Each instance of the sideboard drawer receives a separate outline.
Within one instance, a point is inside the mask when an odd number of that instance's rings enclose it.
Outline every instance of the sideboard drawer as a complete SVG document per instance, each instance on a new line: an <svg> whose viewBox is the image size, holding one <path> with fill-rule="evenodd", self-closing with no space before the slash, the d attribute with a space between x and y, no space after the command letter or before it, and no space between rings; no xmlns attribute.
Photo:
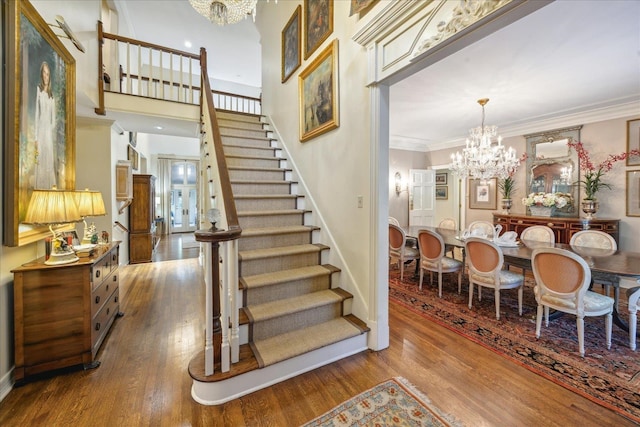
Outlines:
<svg viewBox="0 0 640 427"><path fill-rule="evenodd" d="M119 276L118 272L114 272L105 280L101 283L99 287L92 292L91 297L91 316L94 317L97 312L106 304L110 296L113 292L119 285Z"/></svg>

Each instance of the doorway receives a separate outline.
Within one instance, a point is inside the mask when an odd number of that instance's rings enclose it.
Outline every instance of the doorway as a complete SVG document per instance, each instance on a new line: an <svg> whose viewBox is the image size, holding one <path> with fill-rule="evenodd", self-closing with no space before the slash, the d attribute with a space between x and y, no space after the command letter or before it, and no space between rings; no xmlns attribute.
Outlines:
<svg viewBox="0 0 640 427"><path fill-rule="evenodd" d="M171 163L170 217L170 233L177 233L192 232L197 229L198 219L197 215L198 211L197 205L198 199L197 186L198 166L198 162L192 161L178 160Z"/></svg>

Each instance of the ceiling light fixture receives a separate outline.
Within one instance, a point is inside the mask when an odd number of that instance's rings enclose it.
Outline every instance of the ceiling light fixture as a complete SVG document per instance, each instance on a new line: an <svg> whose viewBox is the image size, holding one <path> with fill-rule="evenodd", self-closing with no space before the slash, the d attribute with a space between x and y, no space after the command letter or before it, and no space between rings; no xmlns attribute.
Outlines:
<svg viewBox="0 0 640 427"><path fill-rule="evenodd" d="M482 107L482 121L481 126L470 130L470 137L466 141L466 147L460 152L451 155L452 162L450 168L453 172L462 177L469 177L475 179L487 180L496 177L502 180L513 173L520 163L516 156L515 150L510 146L507 150L502 144L502 137L497 135L497 126L485 126L485 106L488 102L489 98L484 98L477 101ZM497 139L496 145L492 142Z"/></svg>
<svg viewBox="0 0 640 427"><path fill-rule="evenodd" d="M189 0L192 7L199 13L204 16L212 22L220 25L233 24L239 22L251 14L255 23L257 0ZM274 1L277 5L277 0Z"/></svg>

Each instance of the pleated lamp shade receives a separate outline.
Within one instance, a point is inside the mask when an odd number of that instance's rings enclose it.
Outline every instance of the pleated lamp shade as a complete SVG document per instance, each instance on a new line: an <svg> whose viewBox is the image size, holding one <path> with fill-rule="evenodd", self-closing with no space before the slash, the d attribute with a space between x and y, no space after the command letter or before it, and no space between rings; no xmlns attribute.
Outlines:
<svg viewBox="0 0 640 427"><path fill-rule="evenodd" d="M106 215L105 205L101 193L98 191L93 191L87 189L80 191L76 191L75 195L79 213L81 217L96 216L101 216Z"/></svg>
<svg viewBox="0 0 640 427"><path fill-rule="evenodd" d="M49 190L33 190L24 221L23 222L28 224L43 225L50 225L71 223L81 221L82 219L77 206L75 196L75 191L61 190L54 188Z"/></svg>

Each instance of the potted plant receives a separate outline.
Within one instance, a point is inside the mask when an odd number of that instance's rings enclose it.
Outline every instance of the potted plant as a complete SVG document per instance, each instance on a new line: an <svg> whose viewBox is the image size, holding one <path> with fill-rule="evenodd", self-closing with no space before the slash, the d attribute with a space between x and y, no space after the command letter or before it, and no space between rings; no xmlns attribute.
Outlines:
<svg viewBox="0 0 640 427"><path fill-rule="evenodd" d="M512 205L512 195L515 191L515 179L510 175L505 178L498 181L498 187L502 194L502 207L508 215Z"/></svg>

